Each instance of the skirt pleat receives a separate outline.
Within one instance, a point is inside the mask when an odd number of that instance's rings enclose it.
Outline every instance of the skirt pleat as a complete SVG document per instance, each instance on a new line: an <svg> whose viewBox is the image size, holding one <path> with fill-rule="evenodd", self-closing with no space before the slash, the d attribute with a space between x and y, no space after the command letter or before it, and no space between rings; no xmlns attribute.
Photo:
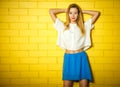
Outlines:
<svg viewBox="0 0 120 87"><path fill-rule="evenodd" d="M64 56L63 66L62 77L63 80L69 80L78 81L84 79L86 79L91 82L92 80L92 76L90 67L87 55L85 51L82 51L82 52L71 54L65 53Z"/></svg>

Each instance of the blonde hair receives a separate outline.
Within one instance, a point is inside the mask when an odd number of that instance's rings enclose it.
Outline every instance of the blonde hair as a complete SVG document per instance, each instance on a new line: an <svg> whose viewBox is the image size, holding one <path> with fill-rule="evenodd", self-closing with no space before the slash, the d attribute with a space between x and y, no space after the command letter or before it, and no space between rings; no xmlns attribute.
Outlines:
<svg viewBox="0 0 120 87"><path fill-rule="evenodd" d="M64 23L66 28L65 29L65 30L69 29L70 18L69 17L69 12L71 8L75 8L78 9L78 17L76 21L78 26L80 29L82 33L83 36L85 33L84 25L84 21L82 11L80 7L76 4L70 4L67 9L66 18L66 22Z"/></svg>

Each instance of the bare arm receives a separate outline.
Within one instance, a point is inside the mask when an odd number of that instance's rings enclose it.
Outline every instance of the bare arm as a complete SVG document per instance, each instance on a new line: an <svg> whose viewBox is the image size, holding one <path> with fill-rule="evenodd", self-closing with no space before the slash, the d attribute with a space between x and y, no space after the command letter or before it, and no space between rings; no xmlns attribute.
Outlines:
<svg viewBox="0 0 120 87"><path fill-rule="evenodd" d="M83 14L88 14L92 16L92 24L94 24L100 15L100 12L99 11L87 10L83 10L83 12L82 10Z"/></svg>
<svg viewBox="0 0 120 87"><path fill-rule="evenodd" d="M66 9L59 9L55 8L57 9L50 9L49 12L51 17L54 22L55 22L55 21L57 17L56 15L59 13L65 13L66 11Z"/></svg>

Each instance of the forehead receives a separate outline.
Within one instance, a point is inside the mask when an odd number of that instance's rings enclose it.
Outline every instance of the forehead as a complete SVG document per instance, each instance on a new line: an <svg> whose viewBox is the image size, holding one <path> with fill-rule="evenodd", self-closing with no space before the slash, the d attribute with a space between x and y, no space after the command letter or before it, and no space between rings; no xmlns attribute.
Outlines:
<svg viewBox="0 0 120 87"><path fill-rule="evenodd" d="M78 9L76 8L70 8L70 12L78 12Z"/></svg>

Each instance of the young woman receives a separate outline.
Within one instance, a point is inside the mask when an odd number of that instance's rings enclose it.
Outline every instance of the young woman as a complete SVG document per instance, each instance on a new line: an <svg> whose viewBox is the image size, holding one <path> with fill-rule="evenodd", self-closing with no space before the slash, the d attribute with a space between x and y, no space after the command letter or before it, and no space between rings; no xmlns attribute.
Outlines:
<svg viewBox="0 0 120 87"><path fill-rule="evenodd" d="M63 49L65 50L64 57L63 67L62 76L63 83L64 87L73 87L73 82L75 81L79 81L79 86L82 87L88 87L90 82L92 81L92 77L90 68L88 59L87 54L85 51L91 46L90 32L91 30L94 26L94 24L99 16L100 12L99 11L85 10L81 10L81 8L76 4L70 4L67 9L50 9L49 11L52 19L54 23L54 26L58 32L58 38L57 45L58 45ZM60 20L57 16L58 13L66 13L66 21L65 23ZM83 17L83 13L91 15L92 17L88 19L88 20L84 22Z"/></svg>

